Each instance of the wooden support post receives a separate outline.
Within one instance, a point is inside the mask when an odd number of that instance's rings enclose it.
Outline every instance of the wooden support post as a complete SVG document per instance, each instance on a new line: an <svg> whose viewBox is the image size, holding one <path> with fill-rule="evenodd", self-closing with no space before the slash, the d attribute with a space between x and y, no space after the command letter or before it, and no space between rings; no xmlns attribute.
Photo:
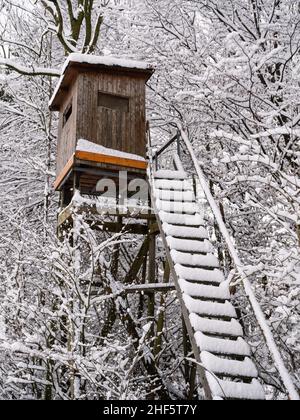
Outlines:
<svg viewBox="0 0 300 420"><path fill-rule="evenodd" d="M165 313L164 308L166 300L165 292L161 297L160 302L160 311L157 323L157 327L156 338L154 349L154 355L155 359L158 357L162 349L162 340L163 330L165 322ZM168 262L166 259L165 263L164 278L164 284L165 284L169 283L170 277L170 267Z"/></svg>
<svg viewBox="0 0 300 420"><path fill-rule="evenodd" d="M76 190L79 190L80 186L80 172L79 172L75 170L74 169L73 180L73 195L75 194Z"/></svg>
<svg viewBox="0 0 300 420"><path fill-rule="evenodd" d="M72 199L72 192L70 188L71 187L64 186L60 193L60 207L62 211L64 209L71 203Z"/></svg>
<svg viewBox="0 0 300 420"><path fill-rule="evenodd" d="M72 200L72 192L70 188L65 187L61 190L60 195L60 212L61 212L69 206ZM72 217L69 217L68 222L68 226L63 226L63 222L62 224L60 220L60 215L58 216L57 225L57 237L61 240L63 240L64 236L64 232L73 225L72 221L73 223Z"/></svg>
<svg viewBox="0 0 300 420"><path fill-rule="evenodd" d="M197 367L194 365L193 365L190 370L191 372L189 383L189 391L188 400L191 401L195 398L195 395L194 395L196 387L197 371Z"/></svg>
<svg viewBox="0 0 300 420"><path fill-rule="evenodd" d="M192 400L194 396L195 386L196 385L197 369L196 365L190 366L190 361L189 363L186 359L184 362L184 368L185 380L188 387L188 400ZM183 339L184 357L187 358L190 354L192 351L192 349L187 329L185 323L184 318L182 318L183 332Z"/></svg>
<svg viewBox="0 0 300 420"><path fill-rule="evenodd" d="M81 303L77 295L77 289L80 289L80 284L79 282L81 266L80 226L77 214L73 213L73 234L71 239L73 250L74 281L76 285L75 290L73 290L73 298L70 304L70 311L73 317L69 320L68 331L68 351L81 355L81 349L77 343L82 343L84 346L84 338L82 335L82 330L78 330L81 324L80 319L82 307ZM79 399L78 390L82 387L81 381L77 374L76 368L74 362L70 362L69 368L71 373L70 380L70 399L75 400ZM78 179L74 173L74 193Z"/></svg>
<svg viewBox="0 0 300 420"><path fill-rule="evenodd" d="M147 225L137 224L122 224L114 222L104 222L98 223L94 222L91 228L101 230L112 233L118 233L121 231L128 234L141 235L147 235L148 231L148 229Z"/></svg>
<svg viewBox="0 0 300 420"><path fill-rule="evenodd" d="M115 279L117 279L119 268L120 251L121 249L120 244L116 244L114 247L114 251L112 267L112 274ZM123 205L124 204L123 193L124 193L121 189L120 184L118 184L116 201L118 206L119 205ZM123 225L123 217L118 214L117 218L116 229L116 233L118 233L122 231ZM119 211L116 212L119 213Z"/></svg>
<svg viewBox="0 0 300 420"><path fill-rule="evenodd" d="M101 334L101 339L104 340L110 333L115 323L117 318L116 307L114 300L115 299L110 299L107 304L108 310L107 316L103 326L102 325Z"/></svg>
<svg viewBox="0 0 300 420"><path fill-rule="evenodd" d="M125 278L124 284L132 283L135 280L143 264L147 254L148 248L149 250L150 237L151 236L147 235L132 265Z"/></svg>
<svg viewBox="0 0 300 420"><path fill-rule="evenodd" d="M112 274L115 279L117 279L119 269L120 249L120 244L116 244L114 247L112 263L112 269L111 267ZM122 221L123 223L122 217L118 217L117 219L116 228L116 233L118 233L122 231Z"/></svg>
<svg viewBox="0 0 300 420"><path fill-rule="evenodd" d="M197 196L197 184L196 177L197 176L193 175L193 188L195 196L196 198Z"/></svg>
<svg viewBox="0 0 300 420"><path fill-rule="evenodd" d="M182 317L182 321L183 341L183 346L185 361L184 360L184 365L185 379L187 384L189 384L190 374L190 367L189 362L186 361L186 357L187 358L189 354L191 349L190 348L188 334L184 319Z"/></svg>
<svg viewBox="0 0 300 420"><path fill-rule="evenodd" d="M155 256L156 252L155 235L150 235L152 236L150 240L149 247L149 254L148 275L148 283L156 283L156 277ZM154 318L155 310L155 297L153 293L153 296L149 296L148 315L149 317Z"/></svg>
<svg viewBox="0 0 300 420"><path fill-rule="evenodd" d="M148 283L156 283L157 279L156 278L156 234L149 234L149 259L148 266ZM152 354L154 354L154 348L155 326L154 322L155 314L155 293L150 293L148 299L148 315L149 321L152 320L152 326L149 332L150 341L149 346L152 350ZM151 360L152 370L155 370L156 365L155 360ZM149 224L149 232L151 231L151 227Z"/></svg>
<svg viewBox="0 0 300 420"><path fill-rule="evenodd" d="M141 318L142 318L144 311L145 300L144 295L143 293L140 293L138 311L138 317ZM145 285L147 276L147 269L148 265L147 256L146 257L144 260L142 272L142 285ZM149 246L149 243L148 244Z"/></svg>

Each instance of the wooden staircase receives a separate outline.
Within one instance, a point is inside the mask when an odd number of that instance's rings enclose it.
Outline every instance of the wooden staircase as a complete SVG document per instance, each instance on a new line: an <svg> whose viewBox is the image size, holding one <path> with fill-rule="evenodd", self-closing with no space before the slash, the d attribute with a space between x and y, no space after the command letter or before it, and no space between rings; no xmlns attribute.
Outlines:
<svg viewBox="0 0 300 420"><path fill-rule="evenodd" d="M236 310L230 302L230 294L229 285L226 281L213 246L211 242L194 193L192 180L181 167L179 170L161 170L153 171L150 182L152 190L152 200L161 234L180 302L182 311L190 338L203 386L208 399L249 400L264 400L265 396L263 387L258 380L258 371L252 360L250 348L243 338L243 330L237 318Z"/></svg>

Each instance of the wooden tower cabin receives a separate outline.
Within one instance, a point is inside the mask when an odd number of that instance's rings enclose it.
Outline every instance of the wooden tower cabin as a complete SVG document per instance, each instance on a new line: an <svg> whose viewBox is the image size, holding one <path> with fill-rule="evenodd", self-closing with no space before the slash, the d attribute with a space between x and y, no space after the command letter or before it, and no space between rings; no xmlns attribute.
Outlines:
<svg viewBox="0 0 300 420"><path fill-rule="evenodd" d="M210 192L209 184L202 172L191 142L183 129L178 126L178 132L159 149L149 150L151 157L147 171L146 146L145 85L155 70L144 63L110 58L72 54L65 64L61 78L50 103L50 109L60 114L57 153L57 175L55 187L61 194L61 210L58 222L58 233L71 232L67 239L71 243L75 261L80 263L84 274L76 286L81 288L81 294L95 292L104 306L96 310L102 321L99 335L104 339L112 331L117 319L121 323L125 334L137 352L146 349L146 353L139 358L150 384L152 399L170 399L184 391L187 399L199 398L199 387L206 399L257 400L265 398L264 390L240 321L238 312L231 302L231 289L225 273L224 252L218 252L221 243L216 247L201 204L205 200L218 225L231 256L241 277L249 278L241 270L241 265L220 212ZM104 270L99 262L89 271L84 266L94 259L87 257L90 248L83 245L83 235L78 235L80 223L87 225L96 233L92 243L106 244L108 239L112 239L111 247L106 250ZM132 213L119 199L121 191L136 181L147 181L146 211L139 204ZM169 382L176 381L182 385L178 394L171 395L160 375L164 368L164 351L167 359L182 360L182 367L178 363ZM116 187L115 206L99 207L99 180L112 181ZM258 304L247 283L245 289L253 310L257 313ZM178 345L169 354L170 344L175 336L179 335ZM266 341L270 348L274 347L271 331L267 331ZM267 328L261 311L257 318L262 330ZM114 241L114 233L122 234L122 242ZM73 195L77 189L81 193L78 202ZM120 173L126 173L126 184L122 183ZM88 317L84 311L86 322L93 322L94 317ZM93 277L89 280L85 276L90 272ZM190 362L193 353L195 363Z"/></svg>
<svg viewBox="0 0 300 420"><path fill-rule="evenodd" d="M55 183L55 189L61 192L61 201L62 207L66 207L70 202L75 188L79 190L82 195L97 195L96 186L101 177L115 179L118 183L119 171L126 171L128 178L145 178L147 165L146 158L146 125L145 102L145 85L155 70L148 65L139 61L117 59L109 57L100 57L77 54L71 54L65 63L61 78L50 102L50 110L59 112L59 128L57 150L57 177Z"/></svg>

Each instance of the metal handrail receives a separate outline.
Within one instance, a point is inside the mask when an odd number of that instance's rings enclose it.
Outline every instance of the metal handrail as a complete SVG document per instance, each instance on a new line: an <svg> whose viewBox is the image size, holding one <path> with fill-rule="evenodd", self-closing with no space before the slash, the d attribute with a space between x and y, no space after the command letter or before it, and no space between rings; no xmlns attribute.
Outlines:
<svg viewBox="0 0 300 420"><path fill-rule="evenodd" d="M179 137L179 135L178 133L169 140L158 150L152 155L152 157L154 161L158 159L161 154L166 150L176 141L178 141Z"/></svg>

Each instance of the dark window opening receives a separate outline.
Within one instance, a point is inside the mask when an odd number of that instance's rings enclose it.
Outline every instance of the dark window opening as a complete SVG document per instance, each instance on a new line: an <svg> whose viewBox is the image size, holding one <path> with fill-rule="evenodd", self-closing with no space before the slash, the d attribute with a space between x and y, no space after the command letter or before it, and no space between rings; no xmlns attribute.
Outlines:
<svg viewBox="0 0 300 420"><path fill-rule="evenodd" d="M125 112L129 112L129 99L128 97L116 96L116 95L99 92L98 95L98 106L106 108L117 111Z"/></svg>
<svg viewBox="0 0 300 420"><path fill-rule="evenodd" d="M71 116L73 111L72 110L72 104L70 104L67 108L64 114L63 119L63 126L65 126L68 121L69 120Z"/></svg>

